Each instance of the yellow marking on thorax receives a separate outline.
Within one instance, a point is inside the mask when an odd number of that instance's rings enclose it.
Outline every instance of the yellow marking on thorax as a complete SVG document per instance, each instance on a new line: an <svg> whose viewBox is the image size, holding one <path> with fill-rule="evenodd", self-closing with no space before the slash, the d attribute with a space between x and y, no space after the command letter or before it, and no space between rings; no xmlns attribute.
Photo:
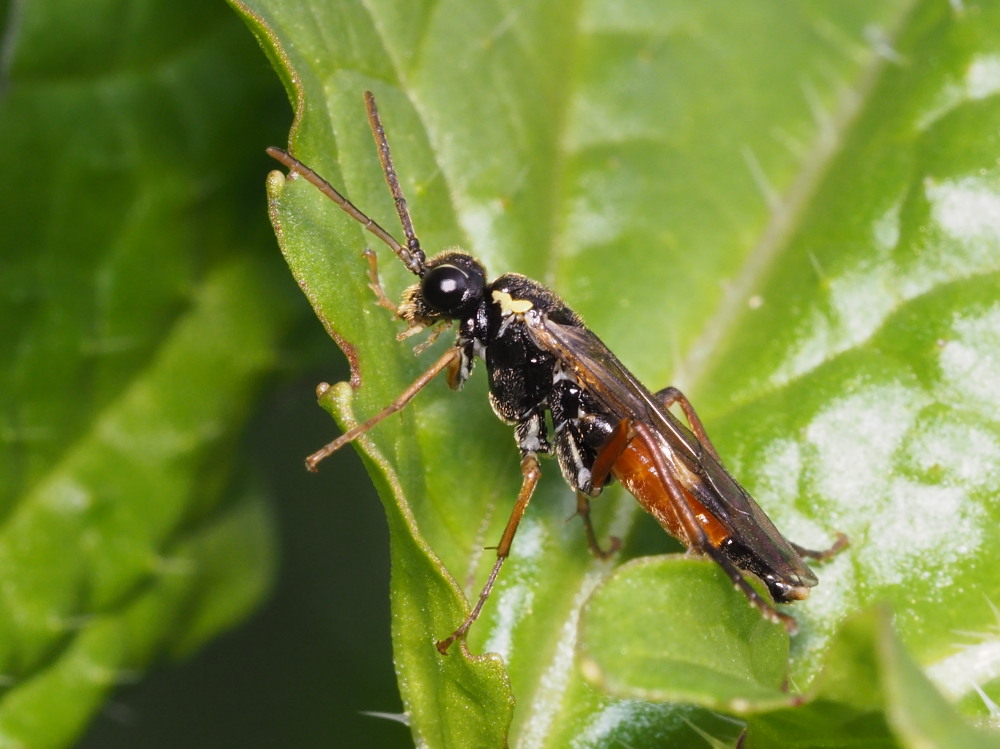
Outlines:
<svg viewBox="0 0 1000 749"><path fill-rule="evenodd" d="M514 300L510 294L495 289L492 293L493 300L501 306L501 310L504 315L511 314L523 314L532 309L534 304L531 301L522 299Z"/></svg>

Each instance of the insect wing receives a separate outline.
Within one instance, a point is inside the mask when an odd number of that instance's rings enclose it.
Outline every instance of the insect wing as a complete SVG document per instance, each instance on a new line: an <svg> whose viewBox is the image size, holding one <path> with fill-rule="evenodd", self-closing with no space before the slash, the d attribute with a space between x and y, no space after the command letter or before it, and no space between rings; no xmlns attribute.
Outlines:
<svg viewBox="0 0 1000 749"><path fill-rule="evenodd" d="M598 337L586 328L562 325L542 316L529 321L528 332L539 346L556 356L594 396L608 407L611 412L622 418L628 417L654 424L659 431L665 430L672 449L680 451L693 460L699 459L704 451L697 438L672 415L668 413Z"/></svg>
<svg viewBox="0 0 1000 749"><path fill-rule="evenodd" d="M683 459L687 468L702 480L687 487L712 515L728 529L732 537L756 557L759 564L790 583L809 587L816 584L817 578L756 502L687 428L654 397L617 358L599 338L586 328L562 325L541 315L529 321L528 329L536 343L557 357L595 397L621 418L639 419L653 428L668 466Z"/></svg>

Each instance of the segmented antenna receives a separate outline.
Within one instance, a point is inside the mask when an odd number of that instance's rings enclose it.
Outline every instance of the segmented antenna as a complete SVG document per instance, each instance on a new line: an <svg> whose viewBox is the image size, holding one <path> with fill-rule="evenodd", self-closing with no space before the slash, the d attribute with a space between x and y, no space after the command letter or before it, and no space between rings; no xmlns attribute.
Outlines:
<svg viewBox="0 0 1000 749"><path fill-rule="evenodd" d="M370 125L377 147L385 178L393 198L406 240L407 249L411 257L411 261L404 260L410 270L418 275L422 275L425 255L416 236L408 209L393 163L390 148L378 112L373 94L365 90L364 95Z"/></svg>
<svg viewBox="0 0 1000 749"><path fill-rule="evenodd" d="M380 122L373 95L366 90L365 98L369 119L387 184L393 197L406 240L406 245L402 244L375 221L363 212L329 183L312 169L282 149L270 147L265 150L267 154L281 163L292 172L298 173L333 201L343 210L395 252L410 271L419 276L423 275L425 268L425 255L415 234L405 199L398 181L384 129Z"/></svg>

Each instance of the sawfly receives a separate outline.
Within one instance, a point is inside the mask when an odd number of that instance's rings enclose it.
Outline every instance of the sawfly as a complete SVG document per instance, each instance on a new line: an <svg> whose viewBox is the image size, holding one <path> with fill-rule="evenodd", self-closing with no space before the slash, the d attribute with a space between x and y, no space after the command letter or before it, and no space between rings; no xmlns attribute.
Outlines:
<svg viewBox="0 0 1000 749"><path fill-rule="evenodd" d="M842 534L828 551L810 551L787 540L748 493L726 470L690 402L673 386L653 394L641 384L571 308L544 284L512 272L489 281L482 263L467 253L450 249L427 259L416 235L372 93L365 92L367 112L384 175L396 207L405 241L401 243L311 169L280 148L268 148L268 154L311 183L388 247L419 280L405 291L397 308L384 294L379 284L373 253L369 253L371 285L380 302L408 324L401 338L444 322L458 325L457 341L391 404L307 458L306 465L313 472L324 458L361 436L390 415L403 409L422 388L444 371L451 389L460 389L471 374L476 359L483 359L489 381L490 403L497 417L513 427L521 458L522 485L496 551L497 558L474 606L459 627L435 645L441 653L464 637L487 601L541 474L539 456L555 454L564 479L575 492L590 550L604 559L621 545L614 537L606 549L599 545L590 518L590 503L613 478L620 482L667 532L694 552L714 560L763 616L795 632L795 619L777 610L750 585L744 573L757 575L778 603L805 599L818 580L803 559L825 559L847 544ZM669 410L676 404L684 415L686 425Z"/></svg>

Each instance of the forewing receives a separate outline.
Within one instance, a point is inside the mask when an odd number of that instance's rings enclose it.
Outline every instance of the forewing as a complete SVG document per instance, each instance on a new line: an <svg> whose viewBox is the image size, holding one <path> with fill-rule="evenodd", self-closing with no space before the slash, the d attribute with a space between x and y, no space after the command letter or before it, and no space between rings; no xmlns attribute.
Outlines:
<svg viewBox="0 0 1000 749"><path fill-rule="evenodd" d="M671 414L664 409L653 396L617 358L603 342L587 328L563 325L552 321L543 316L528 323L528 331L537 344L557 357L596 398L601 401L616 415L622 418L640 419L653 424L669 443L672 450L679 451L697 461L704 450L694 435Z"/></svg>
<svg viewBox="0 0 1000 749"><path fill-rule="evenodd" d="M617 358L599 338L586 328L562 325L540 316L529 321L528 329L537 344L557 357L593 395L618 417L641 420L654 429L668 465L682 459L689 471L702 480L686 488L737 538L779 576L799 584L815 585L815 576L757 503L686 427L653 396Z"/></svg>

